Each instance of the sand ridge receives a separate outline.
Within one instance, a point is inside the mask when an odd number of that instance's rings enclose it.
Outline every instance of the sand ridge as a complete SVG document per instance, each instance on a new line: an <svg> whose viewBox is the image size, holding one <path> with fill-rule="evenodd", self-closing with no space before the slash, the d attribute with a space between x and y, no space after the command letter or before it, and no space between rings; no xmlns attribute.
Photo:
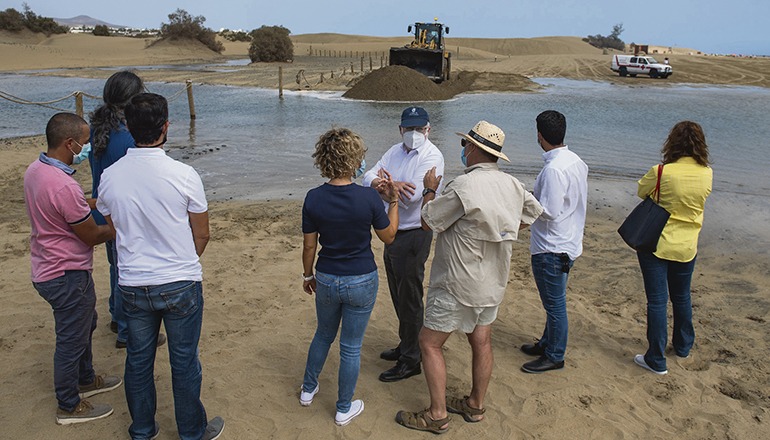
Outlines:
<svg viewBox="0 0 770 440"><path fill-rule="evenodd" d="M665 87L680 83L739 85L770 87L770 58L739 58L681 54L678 50L669 56L675 74L666 80L654 80L646 77L622 78L610 70L610 56L584 42L578 37L543 37L507 39L447 38L447 47L452 53L452 72L468 71L528 77L559 77L597 80L630 85ZM164 69L142 72L143 77L151 81L183 82L189 78L196 83L220 84L278 89L278 67L284 70L284 88L291 90L333 90L346 91L360 77L369 72L369 57L371 52L373 70L380 68L390 47L402 46L410 42L410 37L369 37L335 34L292 35L295 47L295 60L291 63L261 63L245 66L229 66L226 72L204 66L197 69L183 71ZM40 40L40 36L11 34L0 31L0 57L3 61L0 71L12 72L43 69L65 69L44 74L106 78L112 73L93 67L174 64L220 63L230 59L248 58L248 43L223 41L226 49L221 56L199 45L179 42L150 45L152 40L123 37L100 37L84 34L63 34ZM527 87L510 87L509 82L504 79L477 90L526 91ZM301 73L306 78L298 83L294 79ZM361 57L365 68L361 72Z"/></svg>

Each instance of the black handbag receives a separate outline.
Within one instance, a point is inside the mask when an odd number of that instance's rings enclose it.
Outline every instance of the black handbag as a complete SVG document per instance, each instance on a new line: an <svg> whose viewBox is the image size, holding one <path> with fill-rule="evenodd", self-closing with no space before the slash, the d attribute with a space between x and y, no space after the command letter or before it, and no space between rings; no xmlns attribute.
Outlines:
<svg viewBox="0 0 770 440"><path fill-rule="evenodd" d="M638 251L645 252L655 252L662 232L671 214L658 204L660 195L660 181L663 169L663 165L658 165L657 182L655 189L652 194L643 200L640 204L635 207L622 224L618 230L618 232L625 242L632 248ZM653 200L653 196L657 196L657 203Z"/></svg>

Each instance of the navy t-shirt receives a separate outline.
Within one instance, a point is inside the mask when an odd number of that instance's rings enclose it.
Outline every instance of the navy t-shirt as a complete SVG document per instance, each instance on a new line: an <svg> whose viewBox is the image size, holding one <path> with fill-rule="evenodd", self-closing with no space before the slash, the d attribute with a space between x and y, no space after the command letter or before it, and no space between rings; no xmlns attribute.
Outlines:
<svg viewBox="0 0 770 440"><path fill-rule="evenodd" d="M357 275L369 273L377 269L371 247L371 226L378 230L387 228L390 224L382 200L376 190L353 183L348 185L337 186L326 183L307 192L302 211L302 233L318 233L321 247L316 265L316 271L336 275Z"/></svg>
<svg viewBox="0 0 770 440"><path fill-rule="evenodd" d="M98 198L98 189L103 171L110 166L126 155L127 150L136 146L132 137L125 124L121 122L119 128L110 132L109 141L107 146L100 156L96 157L93 148L89 154L89 162L91 167L92 179L92 198ZM97 224L103 225L107 222L99 211L95 209L91 211ZM93 146L93 137L94 133L92 128L89 141Z"/></svg>

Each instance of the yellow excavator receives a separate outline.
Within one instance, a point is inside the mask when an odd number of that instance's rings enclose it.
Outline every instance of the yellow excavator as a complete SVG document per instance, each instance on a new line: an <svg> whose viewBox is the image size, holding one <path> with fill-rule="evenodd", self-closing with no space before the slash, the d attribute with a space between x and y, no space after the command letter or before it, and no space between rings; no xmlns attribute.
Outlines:
<svg viewBox="0 0 770 440"><path fill-rule="evenodd" d="M451 67L450 54L445 48L444 35L449 33L449 28L438 22L436 17L432 23L415 22L414 27L414 41L402 47L394 47L390 48L389 64L406 66L420 72L436 82L440 82L450 79L450 71ZM407 32L412 34L412 25L409 25Z"/></svg>

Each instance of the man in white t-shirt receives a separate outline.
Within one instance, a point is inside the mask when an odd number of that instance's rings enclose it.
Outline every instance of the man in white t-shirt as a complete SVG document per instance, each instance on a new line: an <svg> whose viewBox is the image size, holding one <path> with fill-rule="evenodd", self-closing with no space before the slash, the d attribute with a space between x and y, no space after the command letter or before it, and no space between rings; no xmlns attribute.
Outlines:
<svg viewBox="0 0 770 440"><path fill-rule="evenodd" d="M146 93L135 96L125 108L126 122L137 147L128 150L126 155L103 172L98 190L97 208L116 232L116 243L120 276L119 287L128 328L125 386L128 406L133 421L128 431L132 438L156 438L160 429L155 419L156 397L154 382L155 349L161 323L165 326L168 341L177 428L181 438L199 438L210 440L219 438L225 423L219 416L207 422L205 410L200 400L202 373L198 352L203 310L202 271L199 259L209 239L207 204L201 178L192 167L169 158L163 150L169 125L167 100L159 95Z"/></svg>

